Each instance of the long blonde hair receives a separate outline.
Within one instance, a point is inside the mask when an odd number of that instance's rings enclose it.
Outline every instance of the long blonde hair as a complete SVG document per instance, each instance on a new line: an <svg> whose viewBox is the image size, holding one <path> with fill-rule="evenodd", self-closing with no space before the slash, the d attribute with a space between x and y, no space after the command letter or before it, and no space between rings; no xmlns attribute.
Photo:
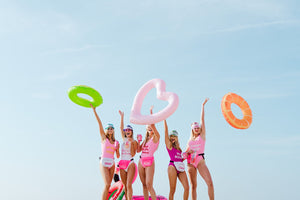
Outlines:
<svg viewBox="0 0 300 200"><path fill-rule="evenodd" d="M192 126L192 125L196 123L199 124L197 122L193 122L191 125L191 133L189 141L190 140L191 140L195 138L195 134L193 129ZM199 135L201 135L202 131L202 127L203 126L199 125L200 131Z"/></svg>
<svg viewBox="0 0 300 200"><path fill-rule="evenodd" d="M149 136L149 132L147 130L146 135L146 136L143 142L142 143L142 147L147 143L149 139L148 140Z"/></svg>
<svg viewBox="0 0 300 200"><path fill-rule="evenodd" d="M173 148L174 148L181 151L182 153L182 149L180 148L180 144L178 140L178 136L175 137L177 137L177 141L175 141L175 144L171 142L170 136L169 135L169 140Z"/></svg>
<svg viewBox="0 0 300 200"><path fill-rule="evenodd" d="M110 139L109 136L107 128L105 131L105 135L107 139ZM116 142L115 141L115 138L114 133L115 133L113 128L112 141Z"/></svg>

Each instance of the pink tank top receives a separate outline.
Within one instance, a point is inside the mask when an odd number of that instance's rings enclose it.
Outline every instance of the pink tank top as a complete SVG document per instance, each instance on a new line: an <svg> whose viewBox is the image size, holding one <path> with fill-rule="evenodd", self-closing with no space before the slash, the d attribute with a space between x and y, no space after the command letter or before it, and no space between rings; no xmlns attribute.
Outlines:
<svg viewBox="0 0 300 200"><path fill-rule="evenodd" d="M192 149L195 153L196 154L200 154L204 153L205 147L205 141L201 138L200 134L199 136L194 139L196 140L190 140L188 143L188 144L190 148L191 151Z"/></svg>
<svg viewBox="0 0 300 200"><path fill-rule="evenodd" d="M156 143L153 142L153 138L151 138L144 146L143 144L141 157L153 157L154 153L157 149L159 144L159 141Z"/></svg>
<svg viewBox="0 0 300 200"><path fill-rule="evenodd" d="M181 153L182 153L181 151L172 147L172 148L170 151L167 147L168 154L169 152L170 159L171 161L178 162L182 162L183 160Z"/></svg>
<svg viewBox="0 0 300 200"><path fill-rule="evenodd" d="M121 147L121 160L130 160L132 159L131 150L131 144L132 142L130 141L126 138L125 138L123 143Z"/></svg>
<svg viewBox="0 0 300 200"><path fill-rule="evenodd" d="M117 143L116 139L114 144L111 144L109 140L109 139L105 138L107 139L103 141L101 147L102 145L102 156L100 157L105 158L111 158L113 159L114 158L115 146L116 141Z"/></svg>

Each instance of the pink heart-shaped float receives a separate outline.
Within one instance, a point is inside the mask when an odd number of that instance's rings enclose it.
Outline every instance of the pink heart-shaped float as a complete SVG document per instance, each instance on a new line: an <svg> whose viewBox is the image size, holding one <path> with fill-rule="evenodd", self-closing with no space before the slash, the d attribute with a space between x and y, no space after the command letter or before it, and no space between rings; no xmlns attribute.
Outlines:
<svg viewBox="0 0 300 200"><path fill-rule="evenodd" d="M154 124L161 121L165 120L175 112L177 108L179 103L179 99L177 95L177 94L170 92L166 92L165 89L166 85L164 81L160 79L152 79L146 83L140 88L135 97L131 111L130 120L131 123L138 124L146 125L149 124ZM141 113L141 109L144 99L149 91L154 88L158 89L157 90L157 99L163 100L164 101L168 101L168 105L162 110L158 112L151 115L142 115Z"/></svg>

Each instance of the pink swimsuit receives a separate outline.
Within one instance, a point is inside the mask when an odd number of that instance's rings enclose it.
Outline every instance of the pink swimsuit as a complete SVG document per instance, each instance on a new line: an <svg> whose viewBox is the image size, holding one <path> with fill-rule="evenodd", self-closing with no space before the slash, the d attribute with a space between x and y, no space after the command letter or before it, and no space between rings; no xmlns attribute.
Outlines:
<svg viewBox="0 0 300 200"><path fill-rule="evenodd" d="M134 163L133 158L131 154L131 146L132 142L130 141L126 138L125 138L123 143L121 147L121 161L120 159L118 166L121 168L119 169L124 169L127 173L128 168L131 163Z"/></svg>
<svg viewBox="0 0 300 200"><path fill-rule="evenodd" d="M140 161L142 165L144 168L147 167L151 166L154 160L154 156L153 156L158 147L159 143L159 141L156 143L153 142L153 138L151 138L147 143L142 146L142 153L140 157Z"/></svg>
<svg viewBox="0 0 300 200"><path fill-rule="evenodd" d="M106 167L110 168L111 167L114 165L114 154L116 146L118 142L119 141L115 140L114 144L111 144L109 140L109 139L106 138L101 144L102 148L102 154L100 158L101 158L100 160L103 166Z"/></svg>
<svg viewBox="0 0 300 200"><path fill-rule="evenodd" d="M191 140L188 142L189 150L193 150L194 152L195 153L190 154L187 159L188 164L192 164L196 169L200 161L204 159L204 157L205 141L201 138L200 134L199 136L194 139L196 140Z"/></svg>
<svg viewBox="0 0 300 200"><path fill-rule="evenodd" d="M181 172L185 171L185 169L182 156L181 153L183 152L178 149L172 147L172 148L170 151L167 147L168 154L169 152L170 160L169 166L174 166L177 172L178 175Z"/></svg>

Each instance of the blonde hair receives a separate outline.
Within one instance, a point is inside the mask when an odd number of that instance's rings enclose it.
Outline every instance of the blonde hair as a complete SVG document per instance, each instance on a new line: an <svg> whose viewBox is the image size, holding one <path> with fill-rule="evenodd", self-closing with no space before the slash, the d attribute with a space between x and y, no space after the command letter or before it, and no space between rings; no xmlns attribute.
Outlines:
<svg viewBox="0 0 300 200"><path fill-rule="evenodd" d="M142 144L142 147L147 143L149 139L149 135L150 135L147 129L145 140L144 138L144 140Z"/></svg>
<svg viewBox="0 0 300 200"><path fill-rule="evenodd" d="M188 140L193 140L191 139L195 138L195 134L193 129L191 127L191 132L190 139ZM202 131L202 126L200 126L200 131L199 135L201 135Z"/></svg>
<svg viewBox="0 0 300 200"><path fill-rule="evenodd" d="M108 134L108 130L106 128L105 133L105 135L107 139L110 139ZM115 141L114 130L113 128L112 140Z"/></svg>
<svg viewBox="0 0 300 200"><path fill-rule="evenodd" d="M169 135L169 140L172 145L172 147L176 149L181 151L182 153L181 147L180 149L180 144L178 140L178 137L176 136L174 137L177 137L177 141L175 141L175 144L171 142L170 137Z"/></svg>

